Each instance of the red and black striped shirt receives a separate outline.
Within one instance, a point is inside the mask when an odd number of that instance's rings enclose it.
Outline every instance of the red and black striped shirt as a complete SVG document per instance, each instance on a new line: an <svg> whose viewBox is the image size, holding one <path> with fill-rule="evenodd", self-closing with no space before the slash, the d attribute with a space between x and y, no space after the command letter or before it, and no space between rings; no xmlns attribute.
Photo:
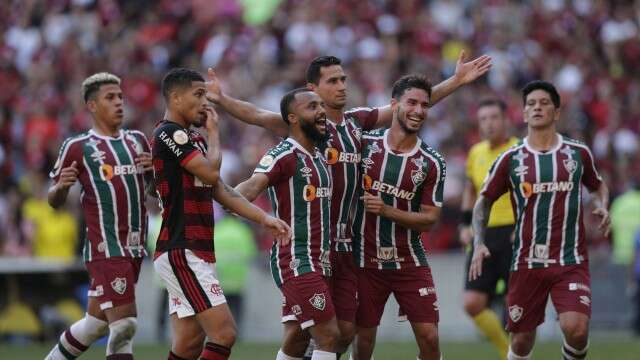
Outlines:
<svg viewBox="0 0 640 360"><path fill-rule="evenodd" d="M156 183L156 188L162 203L162 223L160 232L157 240L155 257L171 249L189 249L205 261L215 262L213 235L214 227L213 200L213 187L204 183L184 168L187 163L199 153L206 157L207 145L204 139L198 132L183 128L178 124L164 119L155 128L151 144Z"/></svg>

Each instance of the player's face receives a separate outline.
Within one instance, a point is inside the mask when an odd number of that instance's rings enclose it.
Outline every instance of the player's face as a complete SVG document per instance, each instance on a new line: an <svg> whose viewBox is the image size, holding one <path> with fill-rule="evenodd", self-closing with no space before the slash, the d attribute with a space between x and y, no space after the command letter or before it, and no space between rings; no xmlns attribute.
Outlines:
<svg viewBox="0 0 640 360"><path fill-rule="evenodd" d="M493 142L503 139L506 133L506 120L505 115L499 106L495 105L487 105L479 108L477 113L480 132L483 138Z"/></svg>
<svg viewBox="0 0 640 360"><path fill-rule="evenodd" d="M550 94L543 90L539 89L533 91L527 95L524 108L524 119L530 128L539 128L537 129L547 128L555 123L559 118L560 111L556 108L551 99Z"/></svg>
<svg viewBox="0 0 640 360"><path fill-rule="evenodd" d="M109 128L116 128L121 126L124 118L123 97L122 91L119 85L115 84L106 84L101 86L93 98L89 100L88 105L89 109L94 115L95 120L104 124Z"/></svg>
<svg viewBox="0 0 640 360"><path fill-rule="evenodd" d="M208 103L205 95L206 93L204 82L194 80L189 88L182 89L177 98L177 102L179 107L179 111L185 120L190 124L197 127L203 126L206 119L206 107Z"/></svg>
<svg viewBox="0 0 640 360"><path fill-rule="evenodd" d="M398 101L392 98L392 108L395 113L396 120L406 133L417 133L420 129L427 116L429 97L426 91L422 89L410 88L402 95Z"/></svg>
<svg viewBox="0 0 640 360"><path fill-rule="evenodd" d="M311 89L316 92L328 107L335 109L341 109L345 106L347 97L346 96L346 80L347 78L341 66L339 65L332 65L327 67L323 67L319 70L321 75L317 85L315 84L310 84Z"/></svg>
<svg viewBox="0 0 640 360"><path fill-rule="evenodd" d="M319 142L324 140L326 136L326 114L323 102L319 95L313 92L304 92L296 95L296 100L293 108L293 112L298 122L301 129L307 137L311 138L314 142Z"/></svg>

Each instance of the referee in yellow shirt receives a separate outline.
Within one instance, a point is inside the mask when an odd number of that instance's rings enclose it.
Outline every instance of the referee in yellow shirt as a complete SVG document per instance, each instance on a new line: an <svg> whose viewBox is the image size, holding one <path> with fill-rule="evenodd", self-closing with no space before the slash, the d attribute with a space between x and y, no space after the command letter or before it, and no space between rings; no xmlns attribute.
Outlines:
<svg viewBox="0 0 640 360"><path fill-rule="evenodd" d="M511 240L514 227L514 217L509 195L505 194L493 204L486 233L486 243L493 256L484 260L482 276L473 281L465 280L464 309L482 333L490 340L499 352L501 359L506 359L509 344L507 335L497 315L490 308L491 301L496 295L498 284L503 287L501 293L504 293L504 287L508 279L511 259ZM466 272L468 273L472 252L471 214L477 196L491 165L500 154L518 142L518 138L508 136L508 120L505 113L506 107L505 103L497 99L488 99L480 102L477 112L480 133L484 140L471 148L467 161L466 172L467 177L462 202L463 219L460 229L460 241L469 250L466 265Z"/></svg>

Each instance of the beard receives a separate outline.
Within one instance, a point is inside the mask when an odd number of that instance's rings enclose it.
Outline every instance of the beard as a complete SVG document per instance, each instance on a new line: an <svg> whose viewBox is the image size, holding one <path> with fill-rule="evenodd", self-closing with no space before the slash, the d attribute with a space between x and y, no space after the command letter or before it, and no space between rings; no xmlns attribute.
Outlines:
<svg viewBox="0 0 640 360"><path fill-rule="evenodd" d="M406 133L411 134L415 134L419 132L420 128L416 129L414 129L410 128L407 124L407 114L402 108L399 104L398 109L396 114L398 122L400 126Z"/></svg>
<svg viewBox="0 0 640 360"><path fill-rule="evenodd" d="M321 143L327 139L327 133L323 134L317 129L315 120L310 121L301 121L301 129L306 136L316 143Z"/></svg>

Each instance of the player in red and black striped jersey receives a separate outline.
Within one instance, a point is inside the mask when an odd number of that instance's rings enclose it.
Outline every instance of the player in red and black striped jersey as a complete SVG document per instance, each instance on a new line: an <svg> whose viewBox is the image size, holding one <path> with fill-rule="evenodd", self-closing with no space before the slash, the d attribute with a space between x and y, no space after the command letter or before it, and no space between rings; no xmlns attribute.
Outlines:
<svg viewBox="0 0 640 360"><path fill-rule="evenodd" d="M304 352L310 335L319 347L313 351L312 359L336 359L335 341L339 334L332 296L329 290L329 278L331 274L330 253L330 216L331 180L326 161L316 145L320 141L324 141L326 134L326 113L320 96L305 88L291 91L284 96L281 102L282 117L290 128L289 136L265 154L256 168L252 177L237 186L237 190L251 200L267 189L275 214L291 226L293 237L290 245L285 247L274 242L271 252L271 267L274 280L283 294L282 321L284 325L284 338L276 359L300 358Z"/></svg>
<svg viewBox="0 0 640 360"><path fill-rule="evenodd" d="M361 133L365 131L390 126L392 118L391 106L376 108L357 108L345 110L347 100L346 75L339 59L333 56L321 56L314 59L307 68L307 88L317 93L325 103L327 115L327 143L319 145L328 162L333 184L331 204L332 261L332 288L341 335L339 347L344 351L350 344L355 333L355 324L357 279L352 254L352 225L351 220L356 201L356 190L360 183ZM213 79L214 86L207 96L236 118L244 122L263 127L282 137L286 137L289 131L280 114L262 109L243 101L235 99L223 93L217 79ZM491 59L487 56L482 56L472 61L466 62L462 51L455 70L455 75L434 87L430 102L431 106L450 94L461 86L474 80L485 73L491 67Z"/></svg>
<svg viewBox="0 0 640 360"><path fill-rule="evenodd" d="M564 343L561 351L564 359L585 359L587 354L589 320L591 312L591 298L590 279L584 232L581 184L596 195L596 208L593 213L602 218L600 228L608 236L610 225L608 209L608 189L596 170L593 156L586 145L557 134L556 125L560 115L560 97L553 84L543 81L532 81L523 88L524 119L528 126L528 133L525 139L500 155L491 168L473 211L473 224L475 248L469 275L471 281L482 274L483 259L491 255L484 241L488 217L493 202L503 194L509 191L516 218L516 225L511 272L507 297L508 315L507 330L512 333L508 359L529 359L534 345L536 329L544 320L547 299L551 297L559 317L559 323L564 335Z"/></svg>
<svg viewBox="0 0 640 360"><path fill-rule="evenodd" d="M152 143L153 164L155 169L156 187L161 199L163 220L160 233L157 240L154 267L166 286L170 297L169 307L174 335L169 359L191 359L220 360L228 358L236 335L235 325L216 274L213 240L213 199L237 214L264 226L284 243L288 243L290 231L286 223L267 214L249 202L219 178L221 158L219 148L217 115L205 98L206 88L204 78L197 72L187 69L172 69L163 79L162 90L167 106L164 120L159 123L154 132ZM189 128L193 125L197 127L205 126L208 142ZM209 340L202 350L205 335Z"/></svg>
<svg viewBox="0 0 640 360"><path fill-rule="evenodd" d="M49 190L48 199L50 205L55 208L64 205L70 187L78 180L82 189L82 207L87 226L83 255L91 280L91 285L88 295L87 314L63 333L58 344L47 356L47 360L73 359L81 355L93 342L109 332L107 348L107 359L132 359L132 341L136 328L135 284L138 279L147 233L147 215L145 205L145 178L152 180L151 156L147 139L141 132L122 128L124 118L123 97L119 78L109 73L98 73L87 78L82 85L83 98L93 118L94 126L87 132L67 139L61 147L59 157L50 175L55 183Z"/></svg>

